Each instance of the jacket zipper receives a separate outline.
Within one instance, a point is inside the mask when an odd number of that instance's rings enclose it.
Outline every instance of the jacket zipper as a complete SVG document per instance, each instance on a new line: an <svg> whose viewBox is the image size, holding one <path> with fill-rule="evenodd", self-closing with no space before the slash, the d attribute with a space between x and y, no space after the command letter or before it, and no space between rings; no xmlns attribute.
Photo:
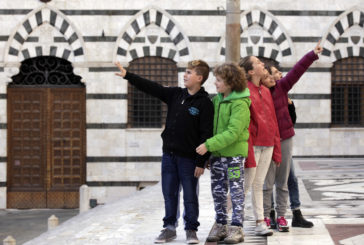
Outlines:
<svg viewBox="0 0 364 245"><path fill-rule="evenodd" d="M264 115L264 118L267 118L267 114L265 104L264 106L264 101L261 90L260 85L258 88L258 92L261 105ZM259 134L259 133L257 130L257 139Z"/></svg>
<svg viewBox="0 0 364 245"><path fill-rule="evenodd" d="M268 109L264 102L264 99L261 93L261 92L259 87L259 91L261 99L262 107L264 108L262 108L264 113L265 123L268 123L266 119L270 117L269 116L267 113L267 109Z"/></svg>
<svg viewBox="0 0 364 245"><path fill-rule="evenodd" d="M215 130L213 133L217 133L218 124L219 118L219 113L221 104L226 103L228 103L228 101L221 101L219 104L217 114L217 118Z"/></svg>
<svg viewBox="0 0 364 245"><path fill-rule="evenodd" d="M222 102L220 102L218 107L217 116L216 126L214 132L212 133L216 134L217 132L219 117L220 105L221 107Z"/></svg>

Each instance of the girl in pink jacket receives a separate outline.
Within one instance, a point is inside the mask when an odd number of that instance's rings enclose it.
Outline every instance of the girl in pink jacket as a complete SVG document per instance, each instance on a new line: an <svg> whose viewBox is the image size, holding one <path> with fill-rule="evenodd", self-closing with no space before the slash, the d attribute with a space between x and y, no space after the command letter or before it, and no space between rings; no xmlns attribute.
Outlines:
<svg viewBox="0 0 364 245"><path fill-rule="evenodd" d="M290 70L286 76L282 78L282 73L276 68L272 66L267 69L272 75L261 81L271 91L278 123L281 141L282 161L279 167L272 163L269 168L265 181L264 188L264 220L269 227L270 225L271 198L274 184L276 188L276 202L277 219L276 224L278 231L289 231L289 229L285 216L288 198L288 190L287 183L290 170L290 166L292 155L292 146L294 133L293 124L288 109L288 93L293 86L314 61L318 59L318 55L322 50L320 40L314 50L308 53ZM300 211L297 215L301 215Z"/></svg>

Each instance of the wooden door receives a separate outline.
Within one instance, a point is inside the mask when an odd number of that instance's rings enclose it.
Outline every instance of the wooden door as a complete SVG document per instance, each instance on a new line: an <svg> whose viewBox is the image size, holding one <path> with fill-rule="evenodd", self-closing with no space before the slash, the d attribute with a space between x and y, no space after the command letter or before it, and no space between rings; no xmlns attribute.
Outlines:
<svg viewBox="0 0 364 245"><path fill-rule="evenodd" d="M8 193L7 208L76 208L79 204L79 188L85 181L85 149L86 145L85 136L85 88L16 88L8 88L8 150L7 187Z"/></svg>
<svg viewBox="0 0 364 245"><path fill-rule="evenodd" d="M8 142L7 191L8 189L7 204L7 208L46 208L46 162L47 158L46 145L46 127L45 123L46 119L46 98L43 89L8 89L8 98L7 102L8 108Z"/></svg>
<svg viewBox="0 0 364 245"><path fill-rule="evenodd" d="M51 106L49 116L49 139L48 146L49 168L47 192L47 207L51 208L68 207L66 208L78 207L79 203L79 187L85 183L85 148L86 144L85 137L85 88L58 88L50 90L50 101L49 105Z"/></svg>

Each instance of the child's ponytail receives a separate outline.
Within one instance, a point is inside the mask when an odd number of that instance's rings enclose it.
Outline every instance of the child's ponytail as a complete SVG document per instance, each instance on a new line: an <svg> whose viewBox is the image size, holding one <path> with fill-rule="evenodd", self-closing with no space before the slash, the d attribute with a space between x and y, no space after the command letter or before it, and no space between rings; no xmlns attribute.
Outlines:
<svg viewBox="0 0 364 245"><path fill-rule="evenodd" d="M248 71L253 70L253 65L251 61L251 56L247 56L245 57L240 59L239 66L243 68L245 70L246 78L251 81L251 77L248 72Z"/></svg>

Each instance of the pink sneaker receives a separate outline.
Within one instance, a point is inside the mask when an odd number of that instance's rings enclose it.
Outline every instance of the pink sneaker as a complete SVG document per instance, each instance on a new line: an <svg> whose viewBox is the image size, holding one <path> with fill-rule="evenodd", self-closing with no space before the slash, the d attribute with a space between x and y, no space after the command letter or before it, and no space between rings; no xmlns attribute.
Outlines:
<svg viewBox="0 0 364 245"><path fill-rule="evenodd" d="M285 216L281 216L277 218L277 228L279 232L287 232L289 231L289 227L285 218L283 217Z"/></svg>
<svg viewBox="0 0 364 245"><path fill-rule="evenodd" d="M270 218L266 217L264 218L264 222L265 222L267 227L270 228L271 226L270 222Z"/></svg>

